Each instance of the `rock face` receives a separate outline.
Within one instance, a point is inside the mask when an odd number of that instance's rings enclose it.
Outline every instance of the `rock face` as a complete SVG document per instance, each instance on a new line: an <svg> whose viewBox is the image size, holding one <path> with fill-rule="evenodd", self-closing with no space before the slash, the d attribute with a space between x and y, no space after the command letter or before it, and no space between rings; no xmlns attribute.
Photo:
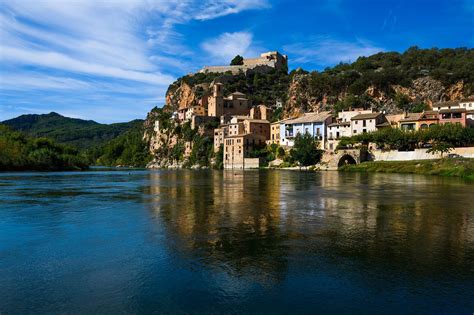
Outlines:
<svg viewBox="0 0 474 315"><path fill-rule="evenodd" d="M441 82L427 76L412 81L410 87L404 87L400 85L391 85L388 91L384 91L372 86L368 87L364 93L372 98L372 103L366 103L367 107L373 107L380 111L384 111L387 113L397 113L402 111L396 105L394 98L396 94L402 94L407 96L414 102L427 103L430 107L437 102L452 101L461 99L467 96L463 94L464 87L464 83L461 81L446 87ZM304 112L323 110L331 110L334 104L347 98L347 88L344 88L339 91L332 91L328 90L322 93L312 91L310 74L296 74L290 82L288 90L288 99L284 109L283 117L285 118L297 116Z"/></svg>
<svg viewBox="0 0 474 315"><path fill-rule="evenodd" d="M196 105L200 97L205 94L209 93L209 84L205 83L195 85L191 87L190 85L183 81L172 84L168 89L166 95L166 100L165 107L173 111L188 108L192 106Z"/></svg>

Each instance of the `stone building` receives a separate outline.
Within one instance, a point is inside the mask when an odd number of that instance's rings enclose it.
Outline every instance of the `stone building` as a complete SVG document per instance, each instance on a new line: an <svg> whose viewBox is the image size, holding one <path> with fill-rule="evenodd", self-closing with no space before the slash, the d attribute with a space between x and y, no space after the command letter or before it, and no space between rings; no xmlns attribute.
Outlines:
<svg viewBox="0 0 474 315"><path fill-rule="evenodd" d="M219 117L223 115L249 115L251 105L245 94L239 92L235 92L224 98L223 91L223 83L215 83L213 86L213 94L209 97L208 102L208 116Z"/></svg>
<svg viewBox="0 0 474 315"><path fill-rule="evenodd" d="M216 146L216 137L220 147L220 141L222 141L224 150L224 168L229 169L242 169L246 168L250 165L255 166L256 160L248 160L250 151L264 146L270 135L270 123L266 120L253 119L249 118L241 121L237 119L233 120L228 124L220 128L215 130L215 142L214 150L218 150L219 146Z"/></svg>
<svg viewBox="0 0 474 315"><path fill-rule="evenodd" d="M250 110L250 117L254 119L259 119L266 120L270 121L273 112L272 109L262 104L252 107Z"/></svg>

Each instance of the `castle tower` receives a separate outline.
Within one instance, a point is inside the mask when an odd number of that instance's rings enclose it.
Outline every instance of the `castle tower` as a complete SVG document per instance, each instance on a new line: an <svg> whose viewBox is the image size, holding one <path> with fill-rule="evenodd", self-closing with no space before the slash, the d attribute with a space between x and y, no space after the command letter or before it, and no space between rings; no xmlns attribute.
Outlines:
<svg viewBox="0 0 474 315"><path fill-rule="evenodd" d="M223 84L221 83L215 83L213 86L213 93L211 97L209 97L208 104L208 115L210 116L219 117L224 114L223 113L224 102L223 97Z"/></svg>

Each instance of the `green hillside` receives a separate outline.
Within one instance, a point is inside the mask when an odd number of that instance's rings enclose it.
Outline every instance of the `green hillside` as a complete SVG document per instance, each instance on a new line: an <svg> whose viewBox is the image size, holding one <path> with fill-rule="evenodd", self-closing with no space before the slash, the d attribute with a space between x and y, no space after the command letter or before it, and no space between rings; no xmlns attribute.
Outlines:
<svg viewBox="0 0 474 315"><path fill-rule="evenodd" d="M58 144L49 139L43 138L35 138L27 136L21 132L11 130L8 126L0 125L0 171L23 171L27 170L44 171L84 170L88 167L87 161L79 153L77 149L67 146Z"/></svg>
<svg viewBox="0 0 474 315"><path fill-rule="evenodd" d="M127 123L101 124L91 120L84 120L66 117L56 113L52 113L39 115L35 114L25 115L1 122L6 125L15 130L23 132L32 137L42 137L51 139L59 143L76 147L81 150L102 145L129 130L132 128L143 124L143 120L135 120Z"/></svg>

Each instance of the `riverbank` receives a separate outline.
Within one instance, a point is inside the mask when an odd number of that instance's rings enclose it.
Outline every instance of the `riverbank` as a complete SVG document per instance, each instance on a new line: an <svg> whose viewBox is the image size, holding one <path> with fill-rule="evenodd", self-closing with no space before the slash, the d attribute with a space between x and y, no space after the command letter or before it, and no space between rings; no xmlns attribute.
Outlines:
<svg viewBox="0 0 474 315"><path fill-rule="evenodd" d="M460 158L455 159L443 158L445 159L429 160L397 161L382 161L366 162L356 165L347 165L340 168L339 171L348 172L369 172L392 173L401 173L418 174L435 175L466 178L474 180L474 159Z"/></svg>

